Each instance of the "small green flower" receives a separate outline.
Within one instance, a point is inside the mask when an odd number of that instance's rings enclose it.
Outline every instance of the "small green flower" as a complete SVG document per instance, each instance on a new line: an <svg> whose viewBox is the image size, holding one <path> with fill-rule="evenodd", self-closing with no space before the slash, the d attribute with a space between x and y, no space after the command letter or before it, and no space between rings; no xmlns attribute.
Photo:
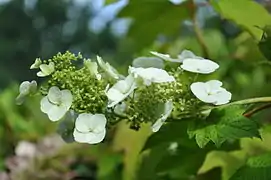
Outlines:
<svg viewBox="0 0 271 180"><path fill-rule="evenodd" d="M37 74L37 76L42 77L48 76L54 72L55 70L55 66L53 62L51 62L47 65L48 64L41 64L39 67L41 71L40 70Z"/></svg>
<svg viewBox="0 0 271 180"><path fill-rule="evenodd" d="M42 63L41 59L40 58L36 58L35 62L33 62L35 63L31 65L30 69L35 69L39 68Z"/></svg>
<svg viewBox="0 0 271 180"><path fill-rule="evenodd" d="M73 99L72 95L70 91L66 89L67 90L60 90L58 87L54 86L50 88L47 96L43 97L40 103L42 112L46 113L51 121L57 121L61 119L66 113L70 108L72 104Z"/></svg>
<svg viewBox="0 0 271 180"><path fill-rule="evenodd" d="M100 80L101 78L101 76L98 71L98 67L97 63L90 60L91 59L87 59L85 60L84 61L84 65L88 68L91 75L95 76L97 80Z"/></svg>
<svg viewBox="0 0 271 180"><path fill-rule="evenodd" d="M16 100L16 104L21 105L25 100L28 95L34 94L37 90L37 82L33 80L34 81L28 82L30 81L26 81L22 82L19 88L19 90L20 94L17 96Z"/></svg>

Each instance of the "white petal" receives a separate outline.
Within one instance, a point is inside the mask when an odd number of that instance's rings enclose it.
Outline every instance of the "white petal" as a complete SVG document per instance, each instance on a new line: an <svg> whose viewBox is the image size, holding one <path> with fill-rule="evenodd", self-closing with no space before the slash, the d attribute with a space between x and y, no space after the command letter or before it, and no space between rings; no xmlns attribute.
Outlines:
<svg viewBox="0 0 271 180"><path fill-rule="evenodd" d="M62 90L61 93L61 100L62 104L66 107L67 110L71 107L73 99L73 97L70 90Z"/></svg>
<svg viewBox="0 0 271 180"><path fill-rule="evenodd" d="M21 83L19 88L19 92L22 94L29 94L30 90L30 82L29 81L25 81Z"/></svg>
<svg viewBox="0 0 271 180"><path fill-rule="evenodd" d="M219 93L216 101L214 104L215 105L219 105L226 104L231 100L232 94L229 92L225 90L226 91L221 91L223 92Z"/></svg>
<svg viewBox="0 0 271 180"><path fill-rule="evenodd" d="M157 132L159 130L166 120L171 113L173 109L173 105L172 101L169 101L164 104L164 108L162 116L151 126L153 127L151 127L153 132Z"/></svg>
<svg viewBox="0 0 271 180"><path fill-rule="evenodd" d="M101 142L105 137L106 131L105 127L100 133L81 133L75 129L74 130L73 134L75 141L82 143L96 144Z"/></svg>
<svg viewBox="0 0 271 180"><path fill-rule="evenodd" d="M42 98L40 103L40 107L42 112L47 114L52 107L53 106L49 101L47 96L46 96Z"/></svg>
<svg viewBox="0 0 271 180"><path fill-rule="evenodd" d="M37 83L34 79L32 82L31 80L30 87L30 93L35 93L37 90Z"/></svg>
<svg viewBox="0 0 271 180"><path fill-rule="evenodd" d="M124 115L125 113L125 109L126 111L127 106L125 102L120 103L122 104L117 104L114 109L114 113L115 113L119 115Z"/></svg>
<svg viewBox="0 0 271 180"><path fill-rule="evenodd" d="M207 90L207 85L205 83L201 82L194 82L196 83L192 83L190 86L190 88L193 94L200 100L207 103L213 103L213 99L208 96L209 91L208 93Z"/></svg>
<svg viewBox="0 0 271 180"><path fill-rule="evenodd" d="M32 65L31 65L30 69L35 69L39 68L39 67L42 63L41 59L39 58L38 57Z"/></svg>
<svg viewBox="0 0 271 180"><path fill-rule="evenodd" d="M163 60L160 59L155 57L137 57L139 58L134 59L132 65L137 68L140 67L146 68L151 67L162 69L164 68L164 64Z"/></svg>
<svg viewBox="0 0 271 180"><path fill-rule="evenodd" d="M41 71L40 71L38 72L37 73L38 78L39 77L44 77L48 75L46 74L45 74Z"/></svg>
<svg viewBox="0 0 271 180"><path fill-rule="evenodd" d="M171 62L175 62L179 63L182 61L179 59L175 59L170 57L170 55L166 54L159 53L157 52L151 51L150 53L164 60Z"/></svg>
<svg viewBox="0 0 271 180"><path fill-rule="evenodd" d="M92 131L99 132L99 130L105 128L106 123L106 119L104 115L102 114L95 114L95 115L88 113L81 113L76 120L75 126L78 131L80 132L84 132L84 133Z"/></svg>
<svg viewBox="0 0 271 180"><path fill-rule="evenodd" d="M53 103L54 104L60 105L61 103L62 97L61 99L62 94L59 88L55 86L54 86L50 88L48 93L48 97L49 101Z"/></svg>
<svg viewBox="0 0 271 180"><path fill-rule="evenodd" d="M212 89L221 87L223 84L221 81L217 80L211 80L206 82L210 87Z"/></svg>
<svg viewBox="0 0 271 180"><path fill-rule="evenodd" d="M184 60L189 58L198 59L205 59L201 57L195 55L192 51L188 50L187 51L186 49L182 51L181 54L178 55L178 60L179 58L182 63L183 61Z"/></svg>
<svg viewBox="0 0 271 180"><path fill-rule="evenodd" d="M24 100L25 102L26 96L23 94L19 94L16 98L16 104L19 105L23 104Z"/></svg>
<svg viewBox="0 0 271 180"><path fill-rule="evenodd" d="M152 126L151 128L153 132L157 132L161 127L164 123L165 122L161 119L158 119Z"/></svg>
<svg viewBox="0 0 271 180"><path fill-rule="evenodd" d="M181 64L181 68L187 71L196 73L207 74L214 72L215 70L219 68L219 65L216 63L210 60L204 59L195 59L189 58L184 60L182 66Z"/></svg>
<svg viewBox="0 0 271 180"><path fill-rule="evenodd" d="M97 61L99 65L105 72L106 73L111 77L115 79L119 79L120 78L118 73L116 69L112 67L109 63L105 63L101 57L99 56L97 56Z"/></svg>
<svg viewBox="0 0 271 180"><path fill-rule="evenodd" d="M87 133L90 131L89 122L91 118L93 115L94 114L86 113L82 113L81 115L80 113L75 122L75 127L78 131L82 132Z"/></svg>
<svg viewBox="0 0 271 180"><path fill-rule="evenodd" d="M53 121L57 121L61 119L63 117L64 117L68 110L64 107L62 106L52 105L52 106L48 112L49 113L47 113L50 120Z"/></svg>

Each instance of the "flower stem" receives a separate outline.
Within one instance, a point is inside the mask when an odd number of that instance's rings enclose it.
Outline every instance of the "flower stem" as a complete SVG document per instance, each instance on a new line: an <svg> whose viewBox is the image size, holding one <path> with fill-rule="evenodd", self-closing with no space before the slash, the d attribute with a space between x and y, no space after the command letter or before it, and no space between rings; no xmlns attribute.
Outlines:
<svg viewBox="0 0 271 180"><path fill-rule="evenodd" d="M258 98L253 98L241 100L229 103L224 105L218 106L216 107L224 107L232 105L240 105L245 104L260 103L271 102L271 97L256 97Z"/></svg>

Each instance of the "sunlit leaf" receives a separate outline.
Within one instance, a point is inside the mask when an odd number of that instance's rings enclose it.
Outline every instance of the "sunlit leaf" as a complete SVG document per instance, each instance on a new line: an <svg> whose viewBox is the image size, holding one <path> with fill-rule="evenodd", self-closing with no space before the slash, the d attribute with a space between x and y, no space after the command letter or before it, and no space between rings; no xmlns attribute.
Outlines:
<svg viewBox="0 0 271 180"><path fill-rule="evenodd" d="M271 154L269 153L265 153L267 154L262 154L254 157L250 157L245 165L238 170L236 172L230 179L231 180L259 180L270 180L271 178Z"/></svg>
<svg viewBox="0 0 271 180"><path fill-rule="evenodd" d="M271 17L267 10L262 6L254 1L250 0L218 0L220 1L215 0L211 0L211 4L214 6L218 13L219 13L225 18L233 21L251 33L256 39L260 40L262 33L260 29L255 26L264 27L267 25L271 24Z"/></svg>
<svg viewBox="0 0 271 180"><path fill-rule="evenodd" d="M231 105L233 106L228 106L224 108L220 108L214 109L206 119L201 121L197 121L190 127L188 132L191 137L195 137L197 144L202 148L211 141L218 147L223 143L228 140L232 140L239 139L245 137L260 137L258 129L258 125L253 119L249 119L243 116L244 110L241 106L237 105Z"/></svg>

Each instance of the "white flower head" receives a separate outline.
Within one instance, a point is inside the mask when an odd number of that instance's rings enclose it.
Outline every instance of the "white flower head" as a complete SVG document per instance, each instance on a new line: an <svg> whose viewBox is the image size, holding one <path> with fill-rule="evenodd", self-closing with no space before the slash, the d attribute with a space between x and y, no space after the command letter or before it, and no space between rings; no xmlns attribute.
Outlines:
<svg viewBox="0 0 271 180"><path fill-rule="evenodd" d="M30 66L30 69L35 69L39 68L42 63L42 62L40 58L36 58L34 63Z"/></svg>
<svg viewBox="0 0 271 180"><path fill-rule="evenodd" d="M232 94L225 89L221 87L223 83L217 80L211 80L204 83L205 82L196 82L191 84L190 88L194 95L200 100L206 103L211 103L215 105L220 105L228 103L231 99Z"/></svg>
<svg viewBox="0 0 271 180"><path fill-rule="evenodd" d="M193 59L205 59L199 56L196 56L192 51L188 50L187 51L186 49L182 51L181 54L180 54L177 56L180 61L181 62L182 62L186 59L192 58Z"/></svg>
<svg viewBox="0 0 271 180"><path fill-rule="evenodd" d="M181 68L187 71L197 73L204 74L208 74L213 72L220 67L219 66L217 63L216 63L210 60L206 59L202 59L186 58L188 59L184 59L183 64L182 63Z"/></svg>
<svg viewBox="0 0 271 180"><path fill-rule="evenodd" d="M101 142L105 137L106 133L106 123L107 121L104 115L102 114L98 114L82 113L84 114L80 114L76 120L73 134L75 141L82 143L96 144Z"/></svg>
<svg viewBox="0 0 271 180"><path fill-rule="evenodd" d="M104 62L102 58L99 56L97 56L97 61L99 65L108 76L112 78L117 80L121 78L121 76L115 68L111 66L108 62Z"/></svg>
<svg viewBox="0 0 271 180"><path fill-rule="evenodd" d="M55 68L55 66L53 62L51 62L47 65L48 64L41 64L39 67L41 71L40 70L37 74L37 76L42 77L48 76L54 72Z"/></svg>
<svg viewBox="0 0 271 180"><path fill-rule="evenodd" d="M25 81L20 84L19 91L20 94L17 96L16 100L16 104L21 105L24 101L27 96L33 94L37 91L37 82L33 80L34 81L28 82L30 81Z"/></svg>
<svg viewBox="0 0 271 180"><path fill-rule="evenodd" d="M90 60L91 59L86 59L85 61L84 59L84 64L89 70L90 74L96 77L96 79L100 80L101 78L101 76L98 72L98 67L97 63Z"/></svg>
<svg viewBox="0 0 271 180"><path fill-rule="evenodd" d="M163 107L163 111L160 117L152 126L152 128L151 126L153 132L157 132L159 130L166 120L171 113L173 109L173 105L172 101L169 101L165 103Z"/></svg>
<svg viewBox="0 0 271 180"><path fill-rule="evenodd" d="M149 68L139 68L129 67L129 73L133 75L137 80L139 80L143 81L143 84L148 86L152 84L153 83L159 83L174 82L175 80L175 78L167 73L165 70L151 67Z"/></svg>
<svg viewBox="0 0 271 180"><path fill-rule="evenodd" d="M128 75L124 80L120 80L114 85L109 89L107 88L105 93L106 93L107 96L109 101L108 103L108 107L112 107L116 105L122 101L132 93L136 87L136 84L134 79L132 75Z"/></svg>
<svg viewBox="0 0 271 180"><path fill-rule="evenodd" d="M68 90L60 90L58 87L54 86L50 88L47 96L43 97L40 104L41 106L41 111L47 114L50 120L53 121L57 121L61 119L71 107L73 98L71 92Z"/></svg>
<svg viewBox="0 0 271 180"><path fill-rule="evenodd" d="M132 65L133 67L138 68L138 67L147 68L152 67L162 69L164 68L164 64L163 60L159 59L161 58L153 57L139 57L135 59L134 58Z"/></svg>

